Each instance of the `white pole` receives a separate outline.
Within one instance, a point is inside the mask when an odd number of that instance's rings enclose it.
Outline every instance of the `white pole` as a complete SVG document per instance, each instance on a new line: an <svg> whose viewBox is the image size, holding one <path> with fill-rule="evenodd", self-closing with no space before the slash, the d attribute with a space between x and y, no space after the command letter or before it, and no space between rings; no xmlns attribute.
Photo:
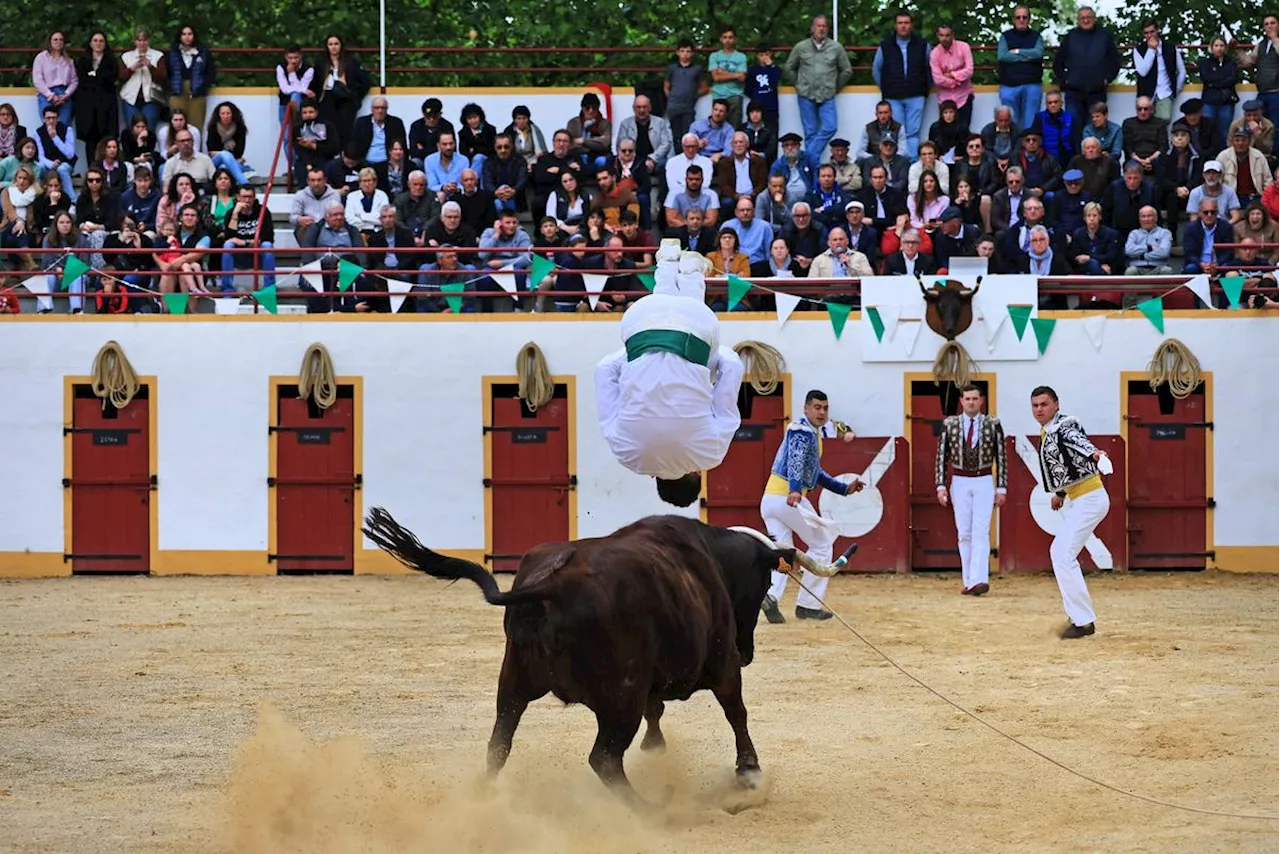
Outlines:
<svg viewBox="0 0 1280 854"><path fill-rule="evenodd" d="M831 27L830 38L838 42L840 41L839 36L838 24L839 14L839 0L832 0L833 4Z"/></svg>
<svg viewBox="0 0 1280 854"><path fill-rule="evenodd" d="M387 76L386 67L386 19L385 0L379 0L379 25L380 33L379 37L380 43L379 53L380 63L380 90L382 94L386 93L387 84L386 83Z"/></svg>

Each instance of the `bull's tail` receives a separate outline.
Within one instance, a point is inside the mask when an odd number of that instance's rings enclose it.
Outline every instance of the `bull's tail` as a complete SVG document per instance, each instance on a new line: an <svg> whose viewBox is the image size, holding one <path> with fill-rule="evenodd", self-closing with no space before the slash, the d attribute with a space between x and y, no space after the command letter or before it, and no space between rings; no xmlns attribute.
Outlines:
<svg viewBox="0 0 1280 854"><path fill-rule="evenodd" d="M385 509L377 507L371 509L365 521L364 534L380 548L391 555L408 568L425 573L436 578L451 580L470 580L479 586L487 602L496 605L508 604L493 576L482 566L473 562L440 554L424 546L412 532L399 525Z"/></svg>

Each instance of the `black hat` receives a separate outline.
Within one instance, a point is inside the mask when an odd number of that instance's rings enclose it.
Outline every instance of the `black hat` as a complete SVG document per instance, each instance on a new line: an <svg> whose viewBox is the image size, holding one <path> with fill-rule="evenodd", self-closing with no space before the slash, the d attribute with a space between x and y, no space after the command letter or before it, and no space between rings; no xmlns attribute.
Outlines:
<svg viewBox="0 0 1280 854"><path fill-rule="evenodd" d="M788 143L793 143L798 144L802 141L802 137L800 135L793 132L786 133L779 138L779 142L783 144Z"/></svg>
<svg viewBox="0 0 1280 854"><path fill-rule="evenodd" d="M1043 137L1042 130L1034 124L1027 128L1020 133L1019 137L1023 139L1032 136L1039 138Z"/></svg>
<svg viewBox="0 0 1280 854"><path fill-rule="evenodd" d="M442 102L437 98L432 97L427 99L423 102L421 111L424 116L428 116L433 115L438 116L442 111Z"/></svg>
<svg viewBox="0 0 1280 854"><path fill-rule="evenodd" d="M845 139L837 137L830 140L829 144L831 148L839 147L850 148L850 142Z"/></svg>
<svg viewBox="0 0 1280 854"><path fill-rule="evenodd" d="M1261 100L1256 98L1244 102L1241 106L1242 111L1259 111L1263 109L1263 104Z"/></svg>
<svg viewBox="0 0 1280 854"><path fill-rule="evenodd" d="M1203 107L1203 101L1198 98L1190 98L1180 106L1180 110L1183 115L1198 113L1202 111Z"/></svg>

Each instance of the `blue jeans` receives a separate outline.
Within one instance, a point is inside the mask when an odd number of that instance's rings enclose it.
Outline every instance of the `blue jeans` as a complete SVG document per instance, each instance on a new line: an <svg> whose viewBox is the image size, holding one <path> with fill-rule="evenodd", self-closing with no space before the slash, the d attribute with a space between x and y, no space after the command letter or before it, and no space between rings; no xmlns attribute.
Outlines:
<svg viewBox="0 0 1280 854"><path fill-rule="evenodd" d="M926 100L924 96L902 99L886 99L891 107L893 118L902 124L905 141L899 140L899 151L912 161L916 159L922 121Z"/></svg>
<svg viewBox="0 0 1280 854"><path fill-rule="evenodd" d="M84 301L83 296L86 288L86 276L82 275L71 281L66 289L73 295L69 300L69 311L83 310ZM51 274L46 277L50 294L64 290L61 286L61 276ZM53 300L51 296L37 296L38 310L53 309Z"/></svg>
<svg viewBox="0 0 1280 854"><path fill-rule="evenodd" d="M154 135L160 114L160 106L154 102L147 102L140 108L122 101L122 110L123 126L128 130L137 115L142 115L146 120L149 128Z"/></svg>
<svg viewBox="0 0 1280 854"><path fill-rule="evenodd" d="M1280 124L1280 117L1278 117L1278 102L1280 102L1280 93L1274 91L1258 93L1257 98L1263 102L1263 115L1274 124Z"/></svg>
<svg viewBox="0 0 1280 854"><path fill-rule="evenodd" d="M1035 83L1030 83L1017 86L999 86L999 96L1001 105L1009 107L1013 114L1013 120L1017 128L1024 129L1030 127L1041 107L1042 97L1042 85ZM985 125L985 118L982 124Z"/></svg>
<svg viewBox="0 0 1280 854"><path fill-rule="evenodd" d="M834 136L838 128L838 119L835 98L831 99L819 104L807 98L797 97L804 137L805 149L814 159L815 163L822 162L822 156L830 139Z"/></svg>
<svg viewBox="0 0 1280 854"><path fill-rule="evenodd" d="M294 125L296 126L300 120L300 112L303 100L303 96L299 93L293 93L289 99L293 103L294 111ZM293 163L292 148L292 143L293 133L287 133L284 140L285 163ZM280 105L278 108L278 120L282 125L284 122L287 105ZM305 183L305 174L302 181Z"/></svg>
<svg viewBox="0 0 1280 854"><path fill-rule="evenodd" d="M485 175L484 166L487 159L486 155L477 152L471 160L471 164L470 168L475 171L479 180L479 186L484 189L494 189L485 186Z"/></svg>
<svg viewBox="0 0 1280 854"><path fill-rule="evenodd" d="M223 272L221 279L221 287L224 292L230 293L235 292L233 274L235 269L252 269L253 259L251 255L238 255L231 253L222 253L221 258L221 268ZM275 285L275 262L274 253L266 252L259 255L260 269L266 273L263 287L269 287ZM260 243L260 248L269 250L273 248L273 243L265 241ZM259 290L258 282L254 281L253 290Z"/></svg>
<svg viewBox="0 0 1280 854"><path fill-rule="evenodd" d="M61 104L58 108L59 121L70 128L72 123L74 104L74 99L69 99ZM49 102L43 95L37 93L38 117L38 123L43 121L44 111ZM56 95L65 95L67 86L55 86L50 89ZM92 158L93 152L88 152Z"/></svg>
<svg viewBox="0 0 1280 854"><path fill-rule="evenodd" d="M1101 265L1096 259L1090 258L1083 267L1082 272L1083 274L1095 276L1103 276L1108 275Z"/></svg>
<svg viewBox="0 0 1280 854"><path fill-rule="evenodd" d="M231 174L238 187L246 182L246 178L243 169L248 168L246 163L244 168L232 153L225 150L215 152L212 156L211 159L215 166L226 168Z"/></svg>
<svg viewBox="0 0 1280 854"><path fill-rule="evenodd" d="M1214 142L1215 150L1211 152L1201 152L1204 160L1214 159L1218 153L1227 148L1229 144L1227 137L1228 130L1235 113L1235 104L1223 104L1221 105L1205 106L1203 112L1210 117L1214 125Z"/></svg>

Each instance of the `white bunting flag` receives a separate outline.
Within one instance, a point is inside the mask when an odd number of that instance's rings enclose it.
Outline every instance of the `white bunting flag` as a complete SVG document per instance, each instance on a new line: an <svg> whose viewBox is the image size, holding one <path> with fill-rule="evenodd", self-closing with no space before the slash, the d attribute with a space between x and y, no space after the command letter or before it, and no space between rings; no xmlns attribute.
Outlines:
<svg viewBox="0 0 1280 854"><path fill-rule="evenodd" d="M1203 274L1195 276L1183 283L1183 286L1195 293L1203 303L1205 308L1213 308L1213 304L1211 298L1209 277Z"/></svg>
<svg viewBox="0 0 1280 854"><path fill-rule="evenodd" d="M1008 316L1007 310L1003 310L998 312L990 311L984 311L982 318L984 331L987 339L989 350L993 352L995 348L995 342L1000 330Z"/></svg>
<svg viewBox="0 0 1280 854"><path fill-rule="evenodd" d="M233 297L224 297L213 300L215 307L215 314L220 315L235 315L239 314L240 304L240 300L238 296Z"/></svg>
<svg viewBox="0 0 1280 854"><path fill-rule="evenodd" d="M1107 319L1106 315L1099 314L1087 317L1083 319L1082 323L1085 333L1097 351L1101 351L1103 342L1103 332Z"/></svg>
<svg viewBox="0 0 1280 854"><path fill-rule="evenodd" d="M28 292L34 295L50 295L49 274L41 274L39 275L31 276L24 280L21 284Z"/></svg>
<svg viewBox="0 0 1280 854"><path fill-rule="evenodd" d="M582 274L584 284L587 294L589 305L592 311L594 311L600 298L600 294L604 289L607 282L610 277L602 274Z"/></svg>
<svg viewBox="0 0 1280 854"><path fill-rule="evenodd" d="M911 356L923 323L920 320L903 318L900 322L899 328L903 333L903 343L906 356Z"/></svg>
<svg viewBox="0 0 1280 854"><path fill-rule="evenodd" d="M324 287L323 276L321 272L321 261L317 260L301 266L296 271L317 292L324 292Z"/></svg>
<svg viewBox="0 0 1280 854"><path fill-rule="evenodd" d="M774 292L778 326L783 327L801 301L800 297L792 294L781 292Z"/></svg>
<svg viewBox="0 0 1280 854"><path fill-rule="evenodd" d="M898 327L901 315L901 307L896 305L881 305L876 307L884 327L883 337L885 341L891 341Z"/></svg>
<svg viewBox="0 0 1280 854"><path fill-rule="evenodd" d="M519 302L519 296L515 279L514 268L511 264L488 272L493 281L511 296L514 301Z"/></svg>
<svg viewBox="0 0 1280 854"><path fill-rule="evenodd" d="M398 313L403 304L406 300L409 292L415 284L413 283L391 278L384 278L389 292L389 300L392 314ZM400 290L402 293L393 293Z"/></svg>

